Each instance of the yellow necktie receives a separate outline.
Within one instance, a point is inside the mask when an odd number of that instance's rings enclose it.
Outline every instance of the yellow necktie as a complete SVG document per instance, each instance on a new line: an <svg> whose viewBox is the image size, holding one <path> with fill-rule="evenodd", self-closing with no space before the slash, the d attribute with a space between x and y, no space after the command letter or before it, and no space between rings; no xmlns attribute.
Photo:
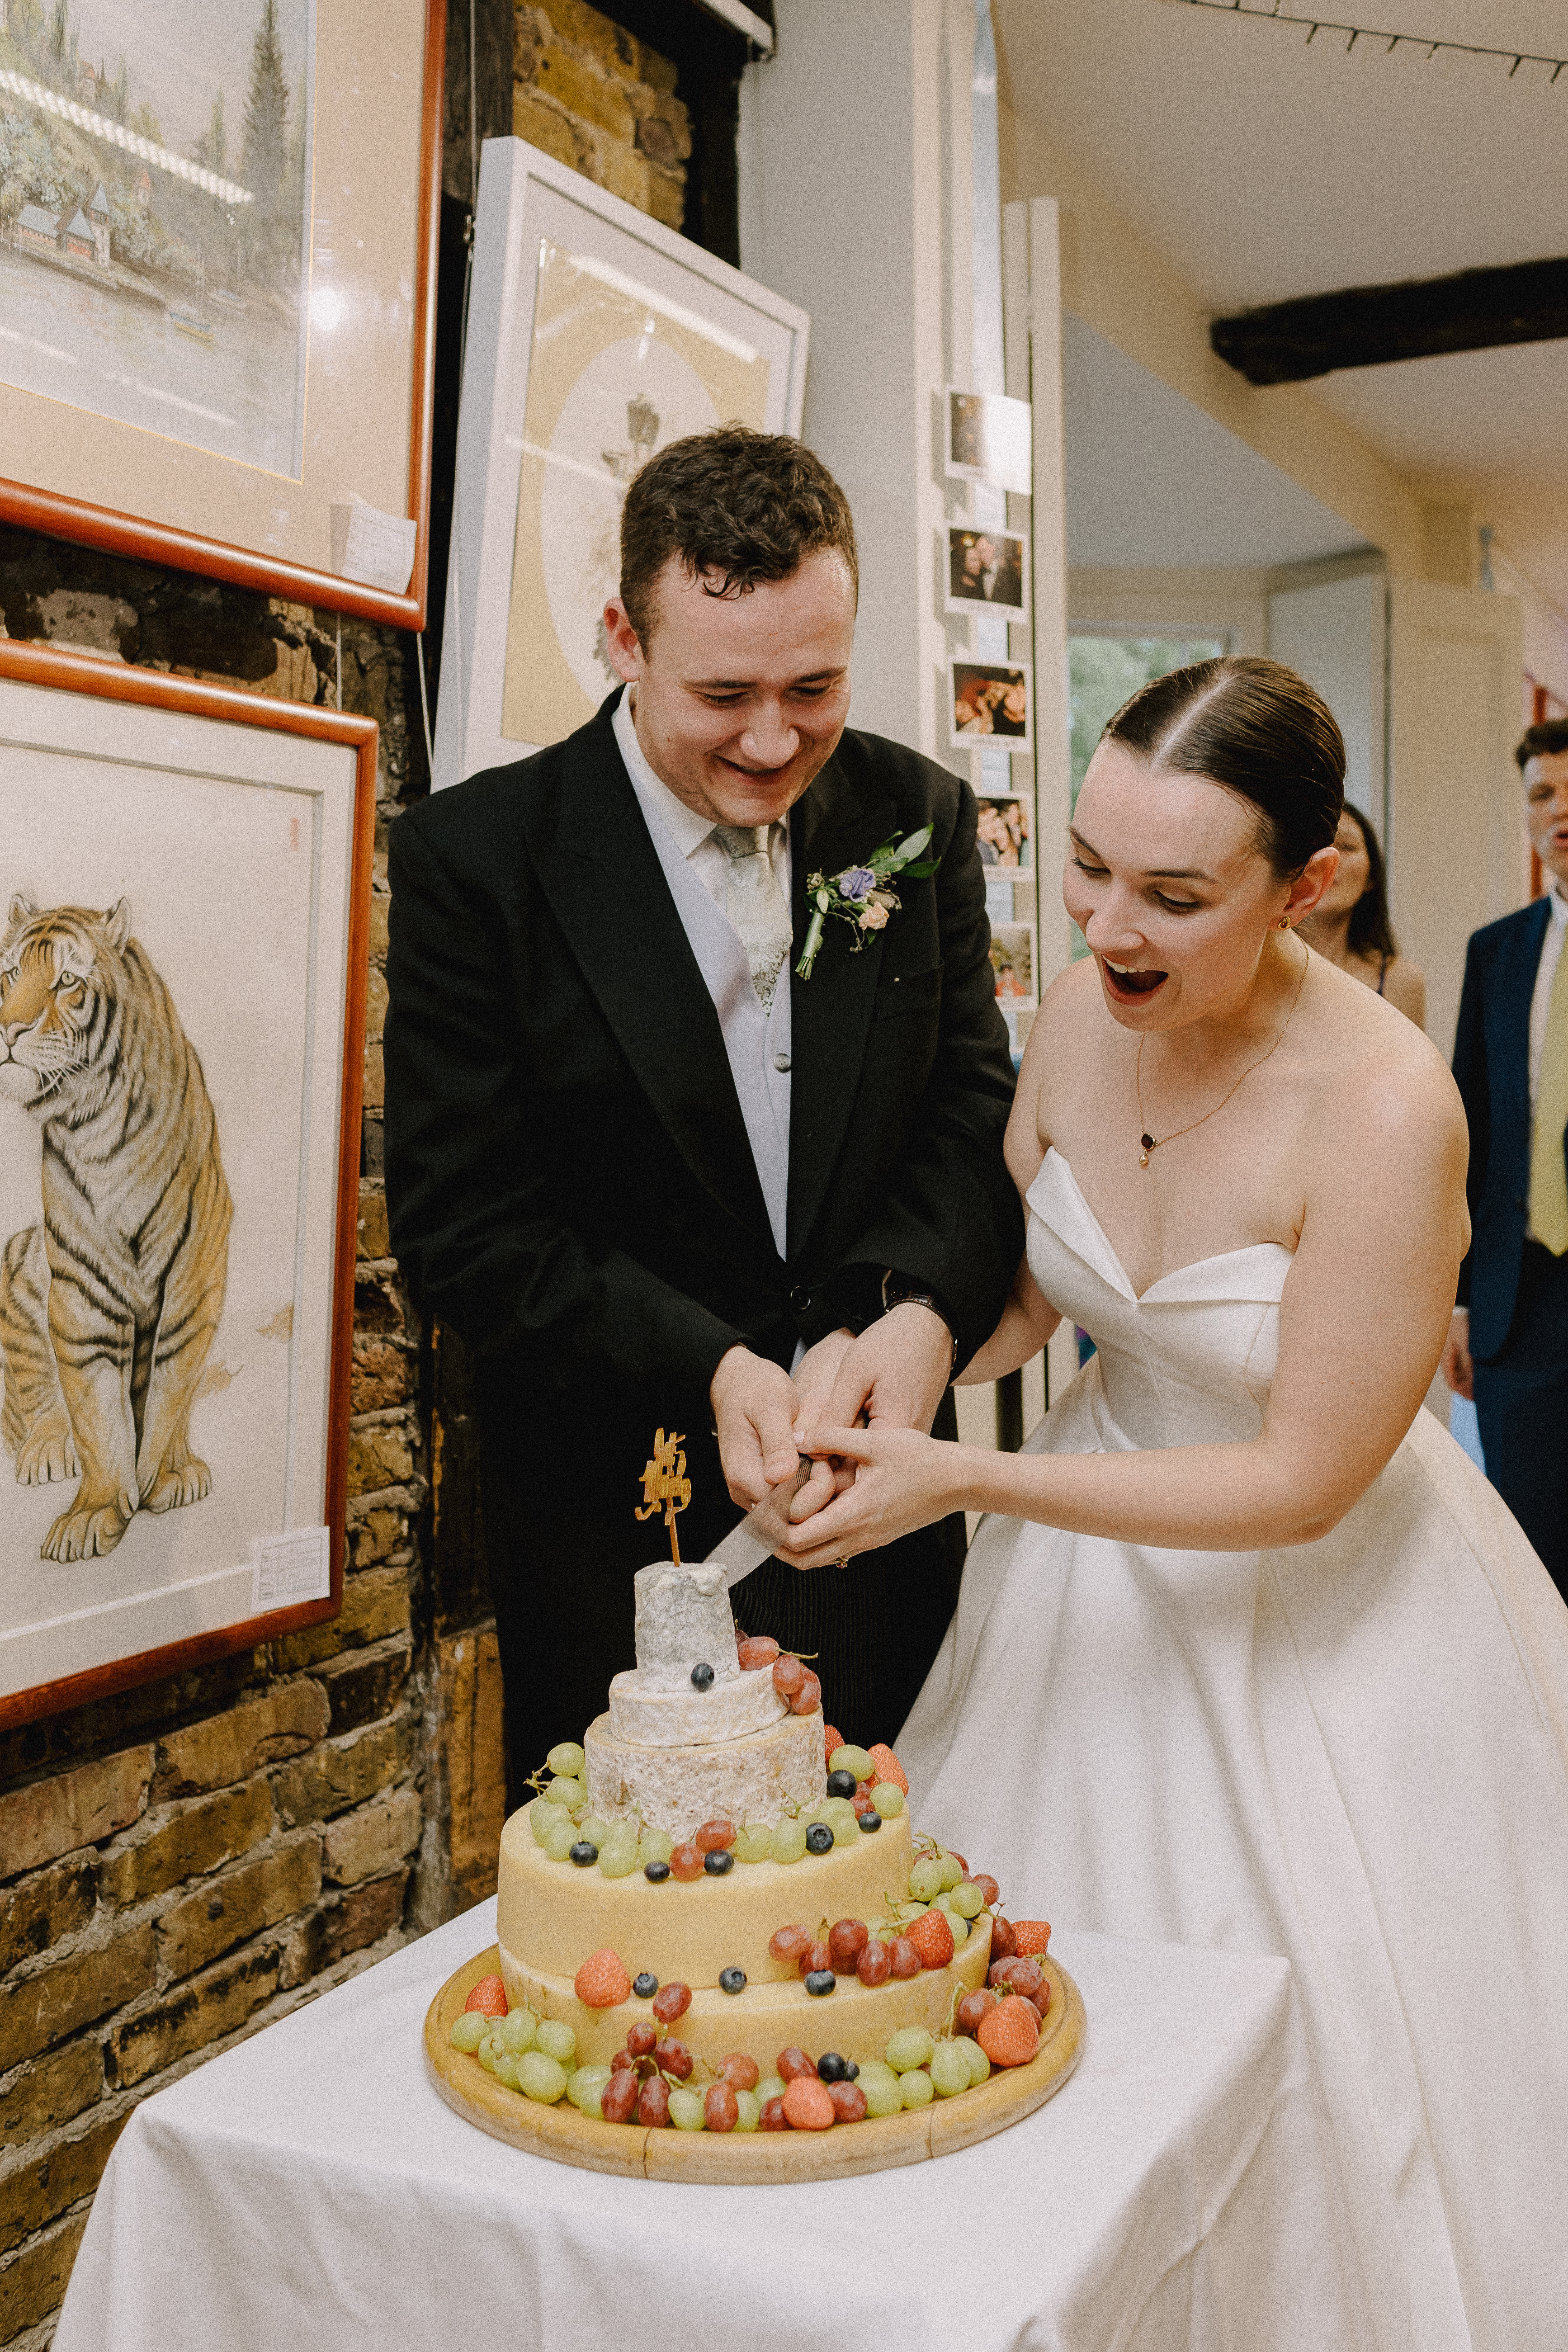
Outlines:
<svg viewBox="0 0 1568 2352"><path fill-rule="evenodd" d="M1535 1110L1529 1201L1531 1232L1556 1256L1568 1252L1568 1165L1565 1161L1564 1129L1568 1123L1568 950L1559 957L1551 996Z"/></svg>

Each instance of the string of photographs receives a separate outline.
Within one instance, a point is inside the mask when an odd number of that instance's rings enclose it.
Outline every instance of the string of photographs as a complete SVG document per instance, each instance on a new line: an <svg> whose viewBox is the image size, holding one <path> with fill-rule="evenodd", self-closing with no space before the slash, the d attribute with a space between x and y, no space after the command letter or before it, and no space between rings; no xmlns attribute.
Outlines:
<svg viewBox="0 0 1568 2352"><path fill-rule="evenodd" d="M975 623L971 647L948 656L949 743L955 750L1033 756L1033 667L1010 658L1006 629L1029 624L1029 536L1006 525L1006 497L1032 495L1032 412L1026 401L949 385L944 396L946 478L978 487L968 520L948 524L938 554L943 611ZM1009 1016L1037 1003L1037 927L1013 919L1016 881L1036 881L1030 798L980 787L978 847L985 869L997 1002ZM1010 776L1011 769L997 761L997 772Z"/></svg>

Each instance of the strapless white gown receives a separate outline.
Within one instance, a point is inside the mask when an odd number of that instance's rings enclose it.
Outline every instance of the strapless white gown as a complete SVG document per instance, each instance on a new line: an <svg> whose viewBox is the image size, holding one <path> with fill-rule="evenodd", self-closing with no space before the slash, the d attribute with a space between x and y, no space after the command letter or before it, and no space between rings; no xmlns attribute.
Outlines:
<svg viewBox="0 0 1568 2352"><path fill-rule="evenodd" d="M1359 2265L1378 2352L1564 2352L1568 2345L1568 1612L1505 1506L1434 1418L1421 1412L1393 1461L1336 1529L1319 1542L1266 1552L1200 1552L1142 1547L990 1517L971 1547L957 1614L899 1744L922 1823L992 1869L1016 1912L1124 1936L1280 1955L1291 1961L1321 2083L1348 2259ZM1028 1443L1038 1453L1111 1452L1250 1439L1258 1432L1277 1358L1278 1307L1293 1260L1279 1244L1253 1245L1182 1268L1137 1297L1064 1159L1050 1151L1030 1192L1029 1264L1044 1296L1096 1338L1097 1352Z"/></svg>

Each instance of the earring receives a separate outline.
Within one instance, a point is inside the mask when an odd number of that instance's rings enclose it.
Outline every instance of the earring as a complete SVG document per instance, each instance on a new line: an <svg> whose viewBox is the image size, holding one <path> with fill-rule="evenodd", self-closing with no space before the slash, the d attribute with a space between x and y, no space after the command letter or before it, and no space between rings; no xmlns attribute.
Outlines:
<svg viewBox="0 0 1568 2352"><path fill-rule="evenodd" d="M1279 919L1278 928L1284 932L1291 929L1290 919L1287 916L1282 916Z"/></svg>

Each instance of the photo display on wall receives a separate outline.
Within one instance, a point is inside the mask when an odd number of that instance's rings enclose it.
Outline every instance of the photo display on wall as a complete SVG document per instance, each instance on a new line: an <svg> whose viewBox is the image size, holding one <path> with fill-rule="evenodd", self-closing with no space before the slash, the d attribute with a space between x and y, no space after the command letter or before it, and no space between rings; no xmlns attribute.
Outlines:
<svg viewBox="0 0 1568 2352"><path fill-rule="evenodd" d="M992 748L1016 755L1033 752L1031 665L956 654L949 657L950 743L963 750Z"/></svg>
<svg viewBox="0 0 1568 2352"><path fill-rule="evenodd" d="M1028 588L1030 563L1028 535L1001 528L969 523L946 525L946 590L943 607L948 614L973 618L994 617L1017 625L1027 622L1029 615Z"/></svg>
<svg viewBox="0 0 1568 2352"><path fill-rule="evenodd" d="M974 392L949 385L944 393L945 431L944 469L947 478L985 484L1026 498L1032 493L1032 411L1030 403L1000 394Z"/></svg>

